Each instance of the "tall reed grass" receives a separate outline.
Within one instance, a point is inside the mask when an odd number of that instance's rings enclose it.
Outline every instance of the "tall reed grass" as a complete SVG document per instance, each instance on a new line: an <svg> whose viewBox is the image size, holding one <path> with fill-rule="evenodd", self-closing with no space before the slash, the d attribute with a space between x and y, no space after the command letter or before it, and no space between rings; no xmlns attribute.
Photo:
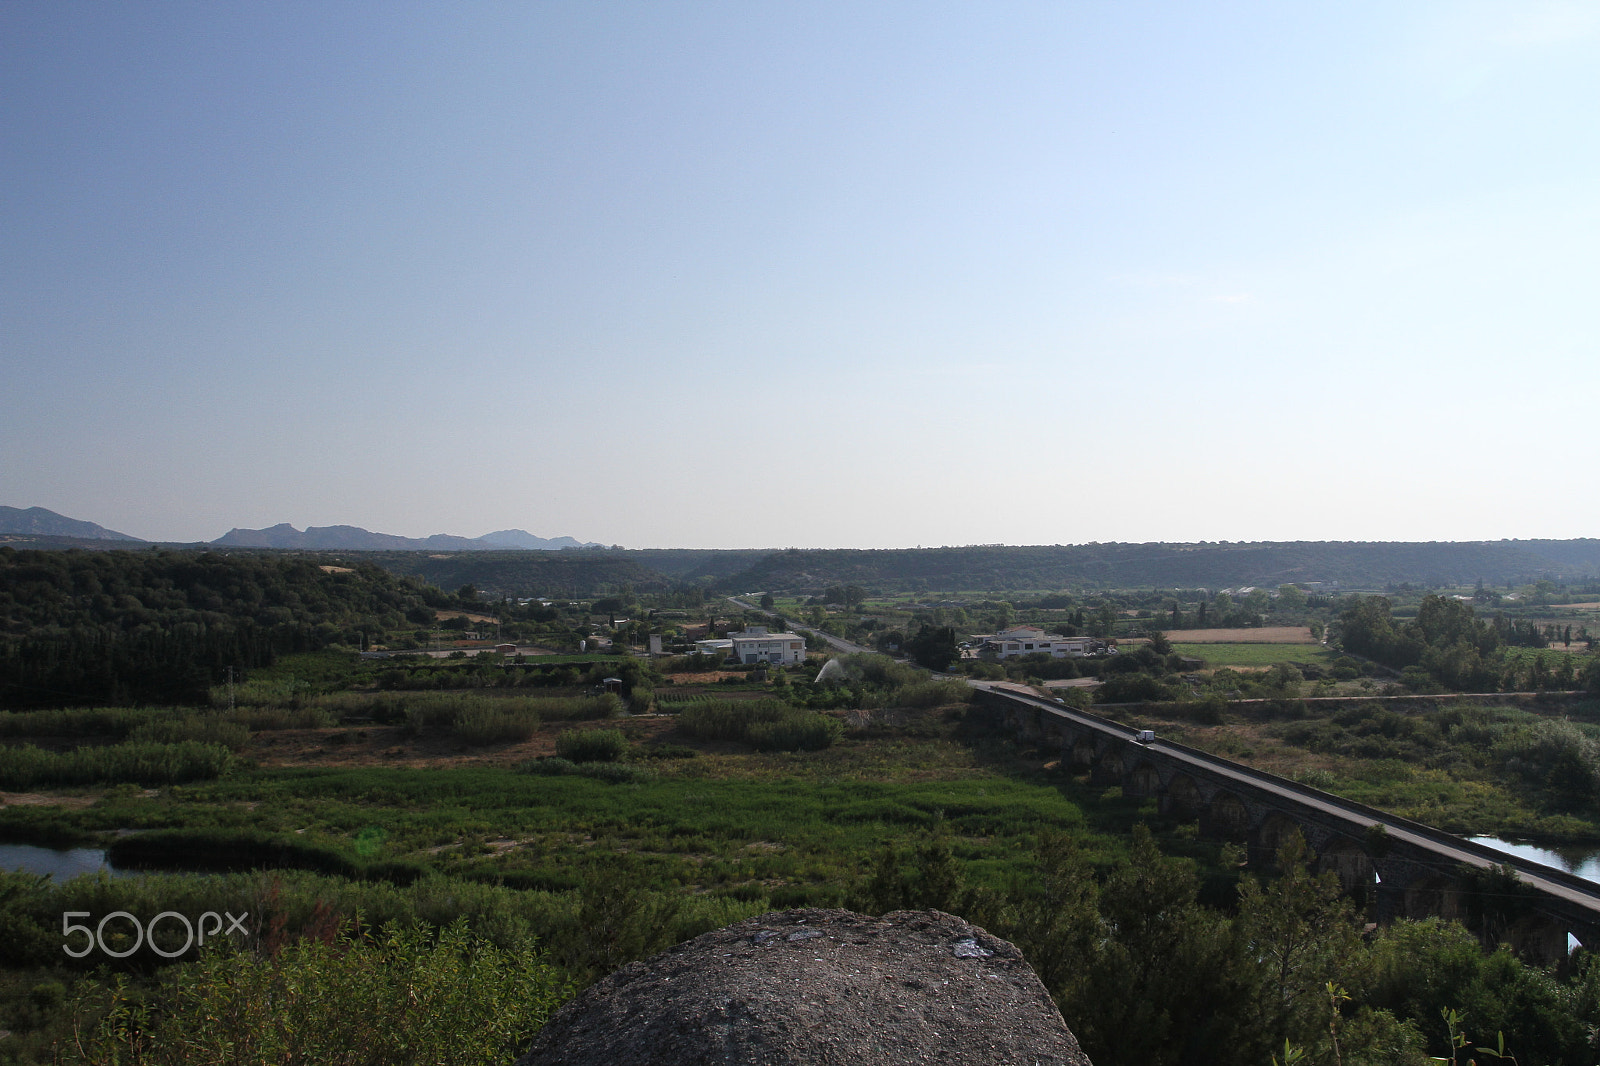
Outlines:
<svg viewBox="0 0 1600 1066"><path fill-rule="evenodd" d="M236 752L241 751L248 743L251 729L244 722L227 719L214 714L205 714L157 719L141 724L129 734L129 740L167 744L175 744L191 741L222 746Z"/></svg>
<svg viewBox="0 0 1600 1066"><path fill-rule="evenodd" d="M556 742L557 755L574 763L597 762L610 762L621 758L627 749L628 743L621 730L570 730L560 733Z"/></svg>
<svg viewBox="0 0 1600 1066"><path fill-rule="evenodd" d="M703 739L735 740L748 743L764 751L801 750L818 750L829 747L842 734L842 723L831 716L794 707L777 699L754 700L710 700L691 703L678 714L678 728L688 735Z"/></svg>
<svg viewBox="0 0 1600 1066"><path fill-rule="evenodd" d="M40 787L127 783L149 786L169 785L221 777L235 762L235 754L223 745L190 740L177 743L135 741L55 752L28 745L0 750L0 787L13 790L29 790Z"/></svg>

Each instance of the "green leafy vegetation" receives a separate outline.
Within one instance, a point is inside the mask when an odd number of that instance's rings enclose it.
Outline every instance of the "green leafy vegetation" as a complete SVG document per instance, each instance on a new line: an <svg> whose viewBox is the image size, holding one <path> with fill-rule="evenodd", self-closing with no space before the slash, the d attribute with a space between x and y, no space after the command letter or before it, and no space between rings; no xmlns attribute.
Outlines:
<svg viewBox="0 0 1600 1066"><path fill-rule="evenodd" d="M149 786L166 785L218 778L234 763L234 753L221 744L187 741L172 743L131 741L98 747L81 747L60 753L28 745L0 749L0 788L23 791L44 787L129 783Z"/></svg>
<svg viewBox="0 0 1600 1066"><path fill-rule="evenodd" d="M1203 660L1208 668L1229 667L1269 667L1281 663L1298 664L1329 663L1336 657L1327 649L1317 645L1266 643L1257 644L1237 643L1214 643L1200 644L1175 642L1172 646L1174 652L1183 657Z"/></svg>
<svg viewBox="0 0 1600 1066"><path fill-rule="evenodd" d="M1498 616L1490 622L1477 617L1472 606L1458 600L1430 594L1423 597L1413 620L1396 619L1385 597L1354 597L1341 616L1341 641L1346 648L1400 671L1408 687L1420 690L1433 683L1446 690L1480 692L1586 688L1600 694L1600 656L1590 655L1586 661L1570 655L1555 656L1553 665L1543 654L1527 655L1508 653L1517 644L1543 646L1547 639L1532 625Z"/></svg>
<svg viewBox="0 0 1600 1066"><path fill-rule="evenodd" d="M799 709L776 698L755 701L707 700L693 703L678 712L678 728L686 735L700 739L744 741L762 751L814 751L829 747L842 733L843 727L839 720L821 713Z"/></svg>
<svg viewBox="0 0 1600 1066"><path fill-rule="evenodd" d="M575 763L602 762L612 762L622 757L627 750L628 744L623 732L615 729L599 730L570 730L562 732L556 739L556 750L559 757Z"/></svg>
<svg viewBox="0 0 1600 1066"><path fill-rule="evenodd" d="M18 552L0 550L0 708L141 702L204 703L211 686L272 662L278 654L342 645L359 647L366 636L432 616L426 600L437 592L403 581L369 564L325 569L300 557L164 552Z"/></svg>
<svg viewBox="0 0 1600 1066"><path fill-rule="evenodd" d="M300 938L265 953L213 952L168 974L153 1000L134 993L124 980L113 984L103 998L108 1001L100 1018L78 1041L88 1062L130 1061L157 1066L210 1062L261 1062L291 1066L333 1063L387 1066L446 1062L498 1066L525 1048L528 1040L571 991L570 981L535 949L505 949L472 936L464 922L457 921L436 932L418 927L400 928L380 938L341 932L327 939Z"/></svg>

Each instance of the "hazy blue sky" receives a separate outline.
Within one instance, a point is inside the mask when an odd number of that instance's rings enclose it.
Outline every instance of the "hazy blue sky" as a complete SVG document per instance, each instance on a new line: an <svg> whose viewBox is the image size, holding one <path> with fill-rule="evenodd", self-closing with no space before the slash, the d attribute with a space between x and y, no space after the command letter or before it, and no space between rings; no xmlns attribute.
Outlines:
<svg viewBox="0 0 1600 1066"><path fill-rule="evenodd" d="M1600 6L1593 3L858 3L87 3L11 0L0 6L0 504L46 507L147 538L212 539L233 526L350 524L407 535L517 528L634 546L852 546L1226 539L1461 539L1600 536Z"/></svg>

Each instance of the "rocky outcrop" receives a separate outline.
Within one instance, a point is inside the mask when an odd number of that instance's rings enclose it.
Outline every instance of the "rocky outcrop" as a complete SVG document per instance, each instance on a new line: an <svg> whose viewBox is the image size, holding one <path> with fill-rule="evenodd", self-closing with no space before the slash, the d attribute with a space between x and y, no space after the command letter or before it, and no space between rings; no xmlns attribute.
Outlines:
<svg viewBox="0 0 1600 1066"><path fill-rule="evenodd" d="M1034 972L1014 946L955 916L936 911L901 911L874 918L842 910L803 909L766 914L703 935L650 958L624 967L583 992L554 1016L516 1066L684 1066L713 1063L746 1066L870 1066L923 1062L1091 1066Z"/></svg>

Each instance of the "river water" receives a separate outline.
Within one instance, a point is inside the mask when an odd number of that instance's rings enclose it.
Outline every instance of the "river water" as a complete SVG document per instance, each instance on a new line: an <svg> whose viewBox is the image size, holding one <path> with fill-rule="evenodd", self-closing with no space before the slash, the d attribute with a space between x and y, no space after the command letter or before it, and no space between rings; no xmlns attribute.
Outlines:
<svg viewBox="0 0 1600 1066"><path fill-rule="evenodd" d="M115 878L137 876L135 871L120 871L106 863L106 853L103 849L81 848L61 850L30 845L4 844L0 846L0 869L49 875L53 880L64 881L82 874L94 874L102 869Z"/></svg>
<svg viewBox="0 0 1600 1066"><path fill-rule="evenodd" d="M1548 848L1520 842L1502 840L1491 837L1469 837L1470 841L1517 857L1560 869L1592 882L1600 883L1600 849L1590 846L1559 848Z"/></svg>

